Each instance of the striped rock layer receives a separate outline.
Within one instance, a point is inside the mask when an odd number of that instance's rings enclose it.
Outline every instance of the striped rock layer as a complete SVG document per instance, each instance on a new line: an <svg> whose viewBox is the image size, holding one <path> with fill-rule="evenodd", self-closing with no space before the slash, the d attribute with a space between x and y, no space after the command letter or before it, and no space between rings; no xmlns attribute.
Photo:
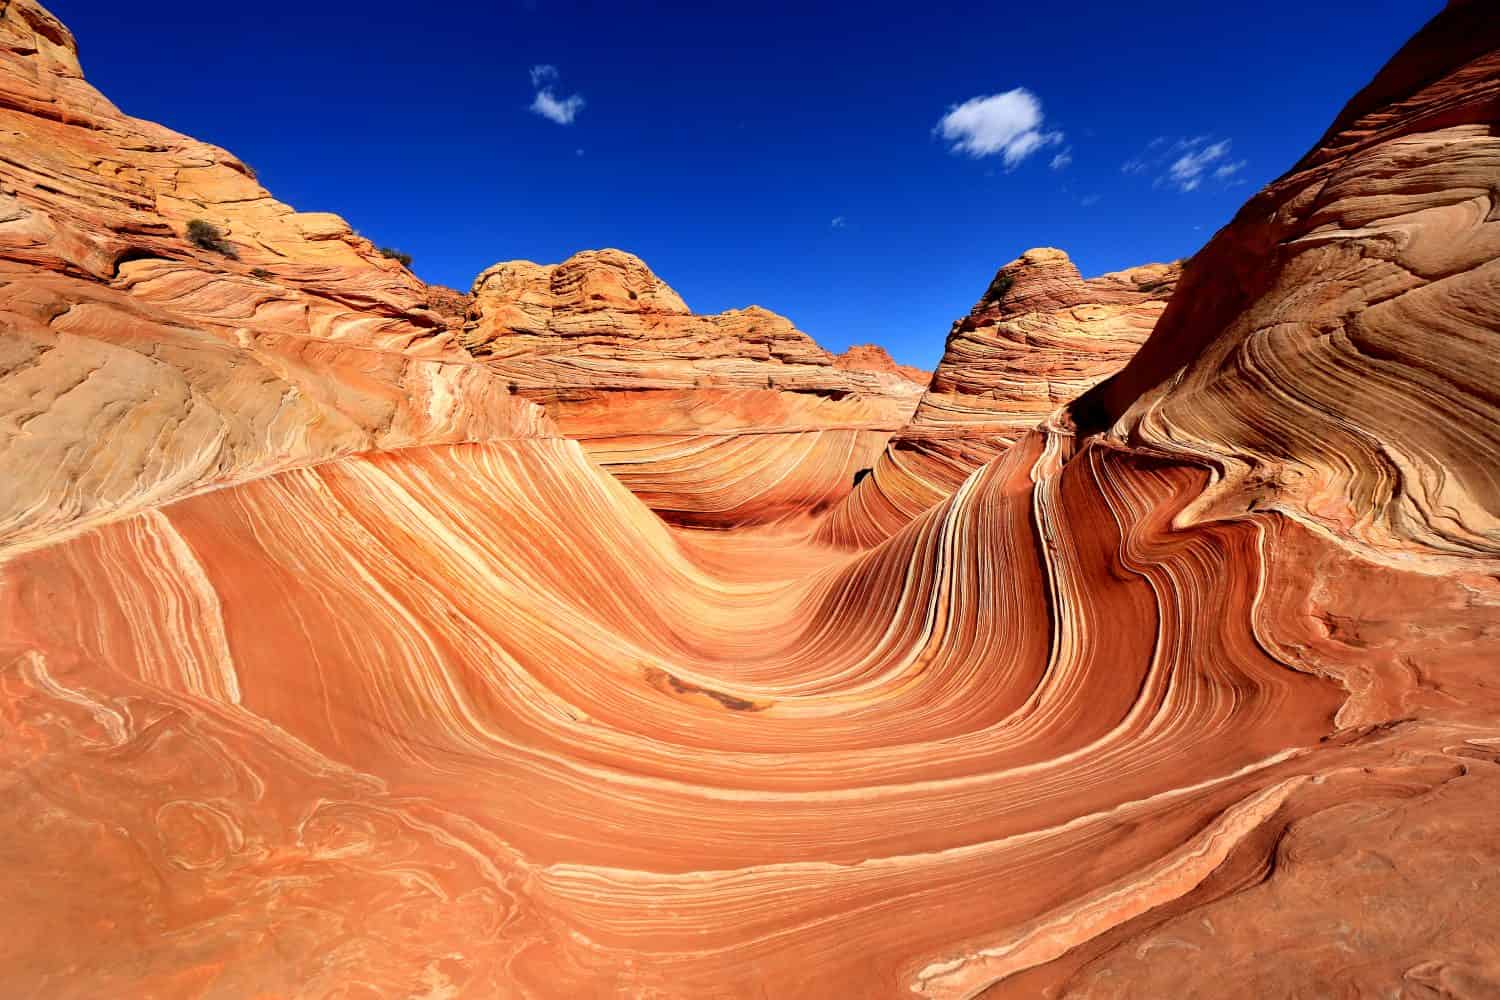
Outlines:
<svg viewBox="0 0 1500 1000"><path fill-rule="evenodd" d="M722 528L803 520L832 506L851 490L855 473L873 462L887 438L907 420L921 395L926 373L895 365L881 348L861 344L844 355L829 354L782 316L755 306L714 315L693 315L680 297L638 258L620 250L584 251L555 266L515 260L488 268L474 283L463 343L521 396L542 404L564 433L581 441L590 456L664 517L677 524Z"/></svg>
<svg viewBox="0 0 1500 1000"><path fill-rule="evenodd" d="M1002 267L974 309L952 326L941 361L908 424L891 437L872 469L820 527L818 538L827 544L862 547L878 543L950 494L976 469L1000 455L1022 435L1123 366L1148 337L1180 275L1180 266L1155 264L1084 280L1064 251L1039 247Z"/></svg>
<svg viewBox="0 0 1500 1000"><path fill-rule="evenodd" d="M508 391L451 399L451 414L491 413L494 424L420 423L397 375L440 363L487 387L495 360L464 361L421 316L421 294L346 237L336 266L298 262L247 310L239 261L201 256L167 232L136 237L162 256L96 275L76 263L110 238L86 220L148 173L137 167L85 182L105 138L60 26L33 4L4 5L3 135L46 135L9 145L0 166L53 172L44 192L4 181L34 250L5 249L5 300L82 324L2 370L30 388L5 397L0 427L42 457L6 471L26 535L0 561L1 982L18 997L1044 997L1493 996L1500 987L1500 718L1499 400L1500 292L1500 26L1485 3L1451 4L1353 101L1313 152L1248 205L1193 261L1136 358L871 547L830 547L788 530L677 528ZM224 421L291 387L320 409L247 437L198 429L192 411ZM112 371L45 368L57 351L127 353L163 387L146 411ZM304 344L295 366L264 346L279 316ZM50 334L41 318L2 332L7 352ZM105 428L157 457L127 467Z"/></svg>

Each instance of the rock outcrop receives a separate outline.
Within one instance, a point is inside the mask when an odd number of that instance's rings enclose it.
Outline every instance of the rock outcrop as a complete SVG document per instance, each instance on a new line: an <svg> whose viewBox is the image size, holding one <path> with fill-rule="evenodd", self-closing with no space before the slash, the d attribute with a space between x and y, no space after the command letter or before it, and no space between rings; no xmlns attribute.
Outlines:
<svg viewBox="0 0 1500 1000"><path fill-rule="evenodd" d="M1219 470L1214 485L1193 508L1203 518L1271 508L1349 538L1380 546L1479 556L1500 546L1500 478L1493 457L1500 446L1500 416L1494 336L1500 317L1500 145L1495 136L1500 80L1494 52L1495 11L1488 3L1454 4L1356 96L1312 152L1256 197L1199 253L1153 335L1125 369L1072 407L1078 423L1168 454L1193 457Z"/></svg>
<svg viewBox="0 0 1500 1000"><path fill-rule="evenodd" d="M896 366L883 351L866 347L833 356L779 314L754 306L714 315L694 315L676 292L633 255L616 250L580 252L557 266L514 260L489 268L477 278L462 342L522 397L542 404L564 433L581 441L592 457L673 523L720 528L775 522L826 509L849 493L855 471L870 464L890 434L906 422L922 391L921 372Z"/></svg>
<svg viewBox="0 0 1500 1000"><path fill-rule="evenodd" d="M897 364L885 349L876 344L861 344L852 346L840 355L834 356L834 364L838 367L853 371L864 371L890 375L897 375L907 381L920 386L926 386L930 381L932 373L912 366Z"/></svg>
<svg viewBox="0 0 1500 1000"><path fill-rule="evenodd" d="M1000 455L1019 437L1125 365L1148 336L1171 295L1181 270L1178 264L1154 264L1084 280L1064 251L1039 247L1002 267L970 313L953 324L944 355L909 423L892 437L872 469L820 527L818 537L827 544L865 548L886 538L949 495L976 469Z"/></svg>
<svg viewBox="0 0 1500 1000"><path fill-rule="evenodd" d="M551 432L541 411L508 395L504 384L457 345L441 317L426 307L426 287L331 214L296 212L261 189L247 166L223 150L122 114L83 80L72 35L32 0L12 0L0 7L0 411L0 549L36 544L59 531L93 523L203 489L342 454L435 441L462 441ZM206 237L188 238L195 220Z"/></svg>
<svg viewBox="0 0 1500 1000"><path fill-rule="evenodd" d="M426 294L351 236L298 242L283 207L178 202L154 189L176 162L222 166L224 153L116 116L78 76L66 30L29 0L0 5L0 165L10 221L1 225L0 417L10 544L0 557L1 981L17 997L1042 997L1493 996L1500 992L1500 692L1500 494L1500 294L1500 23L1487 3L1449 4L1348 107L1317 147L1188 262L1166 309L1130 363L1052 417L1046 392L1006 448L873 547L832 549L788 530L685 531L666 522L503 384L607 433L609 406L640 422L632 392L662 391L680 421L698 390L714 427L737 391L841 402L807 388L856 378L759 314L694 318L630 264L577 276L606 305L559 328L547 301L516 301L510 327L462 329L478 363L422 305ZM1074 281L1025 281L1001 327L1056 332ZM240 259L185 243L178 224L214 211ZM509 363L510 338L574 344ZM754 373L781 373L801 388L763 389Z"/></svg>

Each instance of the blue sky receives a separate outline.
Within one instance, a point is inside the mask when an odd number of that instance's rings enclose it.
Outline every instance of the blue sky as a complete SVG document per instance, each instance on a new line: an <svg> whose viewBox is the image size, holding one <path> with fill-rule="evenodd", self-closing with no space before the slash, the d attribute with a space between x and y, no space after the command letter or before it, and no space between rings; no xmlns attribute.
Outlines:
<svg viewBox="0 0 1500 1000"><path fill-rule="evenodd" d="M337 211L370 239L411 252L420 277L464 289L481 269L500 259L560 260L579 249L614 245L639 254L699 312L757 303L787 315L831 350L874 341L908 364L935 364L949 325L981 295L996 268L1030 246L1063 247L1087 275L1192 253L1259 186L1279 175L1316 140L1343 104L1441 4L1374 0L1309 4L970 4L667 4L516 2L459 3L326 0L294 5L155 0L151 4L52 0L51 9L76 32L88 78L126 111L234 150L280 199L306 210Z"/></svg>

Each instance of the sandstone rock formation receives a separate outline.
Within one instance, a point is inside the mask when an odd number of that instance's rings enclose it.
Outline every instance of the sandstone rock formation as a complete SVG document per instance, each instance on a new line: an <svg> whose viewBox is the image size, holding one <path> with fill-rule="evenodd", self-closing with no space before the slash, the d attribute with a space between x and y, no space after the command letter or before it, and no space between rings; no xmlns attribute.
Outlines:
<svg viewBox="0 0 1500 1000"><path fill-rule="evenodd" d="M590 455L669 521L687 525L730 527L772 522L827 508L850 492L856 470L870 465L888 437L908 418L926 382L919 371L897 367L883 350L864 346L841 356L829 354L782 316L755 306L714 315L697 315L637 257L617 250L584 251L555 266L515 260L490 267L477 278L463 343L523 397L542 403L564 433L581 441Z"/></svg>
<svg viewBox="0 0 1500 1000"><path fill-rule="evenodd" d="M1500 849L1492 827L1500 802L1500 517L1496 347L1500 344L1500 24L1485 3L1451 4L1346 109L1322 142L1189 261L1166 310L1130 364L1033 428L876 546L831 548L789 531L674 528L506 389L503 350L476 364L421 307L425 294L350 236L298 243L280 206L221 209L241 259L201 253L174 233L218 202L149 201L172 165L226 155L118 116L78 76L65 30L30 0L1 6L0 138L4 139L2 398L9 546L0 556L0 868L6 887L0 980L17 997L1037 997L1495 996L1500 990ZM808 347L760 317L685 318L666 289L621 285L654 303L639 329L720 330L726 353L681 358L648 336L636 350L669 356L634 383L617 353L533 351L536 396L593 371L600 412L659 377L688 412L687 367L725 380L707 396L713 422L752 372L834 379ZM565 337L550 318L533 333L462 332L469 346ZM281 264L245 233L262 231L287 253ZM1049 291L1024 321L1055 315Z"/></svg>
<svg viewBox="0 0 1500 1000"><path fill-rule="evenodd" d="M78 527L199 490L342 454L435 441L461 441L546 432L546 419L534 406L510 399L503 383L457 346L441 318L425 307L427 290L401 266L384 258L335 215L297 212L273 199L232 154L122 114L83 80L72 36L51 14L28 0L14 0L0 10L0 400L0 548L36 544L58 530ZM225 252L195 245L186 234L195 219L217 227Z"/></svg>
<svg viewBox="0 0 1500 1000"><path fill-rule="evenodd" d="M1179 265L1149 265L1085 281L1063 251L1040 247L1003 266L972 311L952 326L943 357L910 422L890 439L879 459L845 502L820 526L819 539L833 545L865 547L885 539L958 488L973 471L1003 453L1020 436L1123 366L1150 334L1180 275Z"/></svg>

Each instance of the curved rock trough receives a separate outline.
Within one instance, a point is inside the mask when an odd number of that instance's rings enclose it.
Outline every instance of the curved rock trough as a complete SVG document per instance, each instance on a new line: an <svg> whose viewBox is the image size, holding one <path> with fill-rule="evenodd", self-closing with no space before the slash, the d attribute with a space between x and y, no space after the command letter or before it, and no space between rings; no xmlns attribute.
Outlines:
<svg viewBox="0 0 1500 1000"><path fill-rule="evenodd" d="M298 213L271 198L230 154L120 113L83 80L68 30L31 0L0 4L0 861L6 887L0 975L6 995L61 997L842 997L1493 996L1500 992L1500 693L1500 23L1487 3L1450 4L1352 101L1313 151L1251 202L1190 261L1083 280L1059 250L1028 251L956 326L927 388L871 349L833 357L781 318L758 308L699 317L637 259L614 250L488 269L467 298L427 288L332 216ZM213 223L232 254L187 240L191 220Z"/></svg>

